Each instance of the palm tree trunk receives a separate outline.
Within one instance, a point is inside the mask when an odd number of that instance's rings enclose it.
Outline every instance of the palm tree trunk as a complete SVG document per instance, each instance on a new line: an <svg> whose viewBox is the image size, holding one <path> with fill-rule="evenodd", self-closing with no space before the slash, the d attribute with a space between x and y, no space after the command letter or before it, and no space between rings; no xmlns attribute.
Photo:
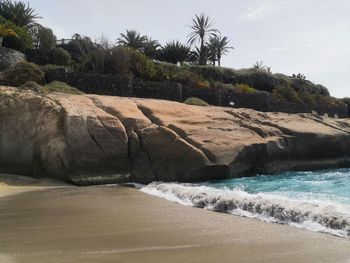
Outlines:
<svg viewBox="0 0 350 263"><path fill-rule="evenodd" d="M221 67L221 54L220 53L217 55L218 59L218 66Z"/></svg>
<svg viewBox="0 0 350 263"><path fill-rule="evenodd" d="M204 38L201 38L201 42L200 55L199 64L201 65L205 65L204 56Z"/></svg>

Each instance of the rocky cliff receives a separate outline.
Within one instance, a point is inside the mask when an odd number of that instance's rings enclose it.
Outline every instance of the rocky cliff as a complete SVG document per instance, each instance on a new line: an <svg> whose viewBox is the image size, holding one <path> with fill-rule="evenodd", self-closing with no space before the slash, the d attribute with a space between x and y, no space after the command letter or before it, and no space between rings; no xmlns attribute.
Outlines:
<svg viewBox="0 0 350 263"><path fill-rule="evenodd" d="M0 172L37 176L48 176L75 182L80 185L105 183L165 181L193 181L224 178L259 173L272 173L286 170L340 167L350 166L350 120L327 118L306 114L264 113L246 109L236 109L217 107L205 107L191 106L169 101L92 95L73 95L54 93L47 95L0 86Z"/></svg>

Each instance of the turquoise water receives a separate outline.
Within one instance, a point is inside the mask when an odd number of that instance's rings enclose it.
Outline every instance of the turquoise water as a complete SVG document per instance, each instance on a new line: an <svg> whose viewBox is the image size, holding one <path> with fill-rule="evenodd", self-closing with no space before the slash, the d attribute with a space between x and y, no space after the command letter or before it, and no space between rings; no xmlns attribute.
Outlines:
<svg viewBox="0 0 350 263"><path fill-rule="evenodd" d="M303 200L304 198L319 200L338 202L339 204L350 205L350 169L341 169L336 170L305 172L288 172L278 175L262 175L253 177L249 177L225 180L207 182L202 185L204 185L220 189L229 189L240 188L245 191L252 194L263 193L267 193L272 195L283 196L293 199Z"/></svg>
<svg viewBox="0 0 350 263"><path fill-rule="evenodd" d="M221 212L283 224L318 232L326 233L349 238L350 234L350 169L340 169L336 170L303 172L288 172L277 175L262 175L258 176L206 182L198 184L189 184L156 182L143 187L141 191L183 204Z"/></svg>

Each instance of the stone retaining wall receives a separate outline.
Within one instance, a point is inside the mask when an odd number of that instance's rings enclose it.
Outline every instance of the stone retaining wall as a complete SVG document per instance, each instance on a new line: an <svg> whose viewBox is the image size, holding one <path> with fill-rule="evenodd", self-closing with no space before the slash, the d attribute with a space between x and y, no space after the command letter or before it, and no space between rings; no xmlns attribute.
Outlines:
<svg viewBox="0 0 350 263"><path fill-rule="evenodd" d="M342 118L349 117L348 105L331 107L312 106L305 104L274 100L270 94L266 92L250 94L246 94L238 93L230 89L202 89L186 86L179 83L164 81L145 81L128 76L120 75L97 75L82 73L67 73L62 69L47 72L46 77L47 83L56 80L65 82L77 88L86 93L131 97L163 99L182 102L190 97L197 97L212 105L240 108L249 108L261 111L268 112L307 113L315 111L321 114L327 114L331 116L337 115Z"/></svg>

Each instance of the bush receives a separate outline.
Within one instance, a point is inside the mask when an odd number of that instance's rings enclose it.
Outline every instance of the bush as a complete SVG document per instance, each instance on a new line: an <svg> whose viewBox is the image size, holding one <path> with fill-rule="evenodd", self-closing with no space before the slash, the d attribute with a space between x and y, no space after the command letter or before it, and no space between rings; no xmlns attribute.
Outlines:
<svg viewBox="0 0 350 263"><path fill-rule="evenodd" d="M241 83L246 84L252 87L257 90L261 90L271 92L277 85L277 80L275 76L268 72L253 68L249 68L251 69L246 69L236 70L233 72L235 76L234 76L236 80L236 83Z"/></svg>
<svg viewBox="0 0 350 263"><path fill-rule="evenodd" d="M120 47L116 47L111 50L111 68L114 73L125 74L130 73L131 63L131 53L130 49L125 47L119 46Z"/></svg>
<svg viewBox="0 0 350 263"><path fill-rule="evenodd" d="M156 75L156 68L154 62L146 56L134 50L130 50L131 54L131 71L137 76L142 78L146 80L153 80L153 79Z"/></svg>
<svg viewBox="0 0 350 263"><path fill-rule="evenodd" d="M18 87L24 84L28 81L33 81L40 84L44 83L44 74L43 72L38 65L24 61L21 61L8 69L5 71L3 73L2 81L4 85L6 85Z"/></svg>
<svg viewBox="0 0 350 263"><path fill-rule="evenodd" d="M209 80L221 82L223 81L223 70L219 67L217 67L209 65L204 66L194 65L193 65L185 67L190 71L193 72L198 75L202 78L206 80Z"/></svg>
<svg viewBox="0 0 350 263"><path fill-rule="evenodd" d="M50 92L59 92L73 94L79 95L84 94L84 93L77 89L73 87L72 87L66 83L57 81L53 81L45 86L46 89Z"/></svg>
<svg viewBox="0 0 350 263"><path fill-rule="evenodd" d="M318 94L314 94L313 96L316 104L319 106L329 107L333 107L344 106L346 103L343 101L339 99L334 98L329 96L326 96Z"/></svg>
<svg viewBox="0 0 350 263"><path fill-rule="evenodd" d="M19 51L24 51L25 49L25 44L20 39L15 36L4 36L3 39L2 46L13 49Z"/></svg>
<svg viewBox="0 0 350 263"><path fill-rule="evenodd" d="M25 49L32 48L33 44L31 35L27 28L23 27L16 26L12 21L7 20L0 16L0 24L2 28L6 29L11 30L16 33L16 36L12 34L6 36L11 37L15 37L16 41L15 46L13 47L10 46L12 42L15 42L15 40L11 39L12 40L9 39L5 40L6 47L14 49L21 51L24 51ZM19 41L22 44L18 44ZM18 49L19 46L22 49Z"/></svg>
<svg viewBox="0 0 350 263"><path fill-rule="evenodd" d="M310 105L315 105L315 97L311 94L307 92L300 92L299 91L298 96L303 103Z"/></svg>
<svg viewBox="0 0 350 263"><path fill-rule="evenodd" d="M214 81L209 81L210 85L211 88L218 89L236 89L236 87L234 85L230 84L226 84L222 82Z"/></svg>
<svg viewBox="0 0 350 263"><path fill-rule="evenodd" d="M116 71L113 73L118 73L122 74L131 73L146 80L152 80L156 75L157 70L154 62L146 56L130 48L120 46L113 49L112 52L111 67Z"/></svg>
<svg viewBox="0 0 350 263"><path fill-rule="evenodd" d="M91 51L87 54L87 58L84 62L84 69L90 71L94 73L102 74L106 74L111 73L111 74L115 73L112 67L111 62L112 58L110 53L107 50L103 49L99 49Z"/></svg>
<svg viewBox="0 0 350 263"><path fill-rule="evenodd" d="M156 62L155 64L156 72L156 76L153 78L156 80L162 81L163 80L168 80L172 79L173 76L180 73L181 72L185 71L183 68L171 63L163 62Z"/></svg>
<svg viewBox="0 0 350 263"><path fill-rule="evenodd" d="M197 74L184 70L182 70L175 74L170 77L170 80L175 82L179 82L187 86L192 87L197 87L198 83L199 83L202 81Z"/></svg>
<svg viewBox="0 0 350 263"><path fill-rule="evenodd" d="M58 65L65 66L69 65L71 61L71 57L69 53L65 50L59 47L59 48L54 49L53 54L53 64Z"/></svg>
<svg viewBox="0 0 350 263"><path fill-rule="evenodd" d="M191 97L187 99L184 102L184 103L189 105L204 106L209 106L209 104L203 100L196 97Z"/></svg>
<svg viewBox="0 0 350 263"><path fill-rule="evenodd" d="M236 85L235 86L235 90L240 93L256 93L257 91L257 90L253 88L246 84L238 84Z"/></svg>
<svg viewBox="0 0 350 263"><path fill-rule="evenodd" d="M46 74L48 72L59 70L65 70L67 69L63 66L56 65L50 64L46 64L48 65L40 66L40 67L42 71Z"/></svg>
<svg viewBox="0 0 350 263"><path fill-rule="evenodd" d="M10 28L6 28L5 25L1 24L0 25L0 38L1 36L3 37L8 36L12 36L16 37L17 36L16 32L12 29Z"/></svg>
<svg viewBox="0 0 350 263"><path fill-rule="evenodd" d="M281 86L274 89L272 93L274 97L278 99L291 101L294 102L301 102L301 101L296 91L292 88L286 85L282 86Z"/></svg>
<svg viewBox="0 0 350 263"><path fill-rule="evenodd" d="M75 39L71 41L67 44L60 45L60 48L61 47L67 51L71 56L74 61L81 67L83 66L82 64L86 61L87 57L87 54L93 51L98 49L91 40L91 39L87 37L82 37L84 38Z"/></svg>

